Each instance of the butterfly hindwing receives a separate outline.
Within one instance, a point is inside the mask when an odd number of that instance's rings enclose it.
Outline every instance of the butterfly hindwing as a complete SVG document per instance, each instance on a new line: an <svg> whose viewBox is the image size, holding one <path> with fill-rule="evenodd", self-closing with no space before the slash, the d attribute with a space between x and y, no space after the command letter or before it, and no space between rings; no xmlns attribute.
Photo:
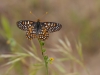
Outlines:
<svg viewBox="0 0 100 75"><path fill-rule="evenodd" d="M29 32L28 30L26 33L26 38L30 40L37 37L37 35Z"/></svg>
<svg viewBox="0 0 100 75"><path fill-rule="evenodd" d="M32 24L31 26L29 26L27 31L26 32L26 38L30 40L34 38L36 38L37 34L36 36L36 30Z"/></svg>
<svg viewBox="0 0 100 75"><path fill-rule="evenodd" d="M43 41L47 39L49 37L49 33L48 33L47 29L46 29L43 27L42 27L38 35L38 39L43 40Z"/></svg>

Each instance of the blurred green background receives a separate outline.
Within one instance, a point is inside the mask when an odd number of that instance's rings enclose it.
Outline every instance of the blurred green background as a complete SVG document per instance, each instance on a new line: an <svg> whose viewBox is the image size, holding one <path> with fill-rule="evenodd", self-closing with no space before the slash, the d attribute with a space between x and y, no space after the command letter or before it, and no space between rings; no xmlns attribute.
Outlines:
<svg viewBox="0 0 100 75"><path fill-rule="evenodd" d="M39 19L45 12L48 12L48 14L41 19L41 21L52 22L56 22L62 24L62 28L60 31L53 33L50 34L49 39L45 41L45 48L47 49L47 53L46 54L51 57L54 57L55 59L54 63L59 64L57 65L53 64L50 64L50 69L49 67L50 75L62 75L60 74L67 75L88 75L85 70L73 61L74 65L74 68L71 69L69 60L61 61L59 63L55 60L62 58L68 58L68 56L63 56L63 53L59 52L59 50L57 51L56 45L62 46L61 45L59 42L59 40L64 42L67 39L65 38L69 39L66 41L70 41L72 53L70 53L78 59L82 56L80 55L79 57L77 51L76 42L80 41L80 42L82 46L82 52L84 60L83 64L84 63L90 74L91 75L100 75L100 70L99 72L100 66L100 40L100 0L54 0L0 0L0 54L2 55L19 53L24 51L24 50L20 48L23 47L28 50L30 49L29 46L37 50L36 52L41 60L43 60L37 39L32 39L33 43L29 40L27 40L25 36L25 32L19 29L18 28L16 24L17 21L22 20L30 20L35 21L37 20L33 15L28 12L32 11ZM42 69L35 67L33 70L33 66L29 71L30 67L29 67L29 70L21 61L17 63L13 63L15 64L12 66L12 64L4 66L2 66L14 58L11 57L1 56L0 61L0 66L1 64L0 71L0 75L40 75L45 75L45 69L42 68ZM34 61L36 64L36 60L29 57L25 57L24 62L25 60L25 64L29 59L32 60L26 63L30 66L32 66L28 63L34 64ZM58 68L58 65L60 66L59 70ZM64 49L60 47L59 49ZM53 52L53 49L56 49L56 51L54 50ZM31 73L33 71L36 73ZM51 69L53 68L54 70Z"/></svg>

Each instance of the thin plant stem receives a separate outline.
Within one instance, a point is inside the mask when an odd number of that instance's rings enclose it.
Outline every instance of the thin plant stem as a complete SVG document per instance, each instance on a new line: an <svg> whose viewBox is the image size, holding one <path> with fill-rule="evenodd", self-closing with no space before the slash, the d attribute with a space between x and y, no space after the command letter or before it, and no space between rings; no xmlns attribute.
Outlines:
<svg viewBox="0 0 100 75"><path fill-rule="evenodd" d="M42 53L42 54L44 61L46 69L46 71L47 75L48 75L48 62L47 61L48 57L44 55L45 51L44 51L42 43L44 43L40 40L38 40L39 42Z"/></svg>

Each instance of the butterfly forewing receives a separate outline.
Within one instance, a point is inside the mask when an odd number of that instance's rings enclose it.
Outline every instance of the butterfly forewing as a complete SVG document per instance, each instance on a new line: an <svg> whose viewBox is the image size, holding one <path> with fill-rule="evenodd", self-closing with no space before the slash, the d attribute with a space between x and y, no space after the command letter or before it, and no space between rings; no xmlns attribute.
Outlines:
<svg viewBox="0 0 100 75"><path fill-rule="evenodd" d="M30 25L31 27L33 25L34 27L35 23L35 22L27 20L20 20L22 21L18 21L17 24L18 28L22 30L27 31Z"/></svg>
<svg viewBox="0 0 100 75"><path fill-rule="evenodd" d="M47 29L49 33L59 31L62 27L62 25L58 23L52 22L45 22L41 23L43 24L46 29Z"/></svg>

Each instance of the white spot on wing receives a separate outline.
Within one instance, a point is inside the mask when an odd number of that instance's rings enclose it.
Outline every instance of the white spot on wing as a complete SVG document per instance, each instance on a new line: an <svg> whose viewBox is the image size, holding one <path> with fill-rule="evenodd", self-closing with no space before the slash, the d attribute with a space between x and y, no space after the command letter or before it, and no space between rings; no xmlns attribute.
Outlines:
<svg viewBox="0 0 100 75"><path fill-rule="evenodd" d="M45 22L44 24L46 24Z"/></svg>
<svg viewBox="0 0 100 75"><path fill-rule="evenodd" d="M53 23L50 25L53 26Z"/></svg>
<svg viewBox="0 0 100 75"><path fill-rule="evenodd" d="M43 34L44 34L44 33L43 32Z"/></svg>
<svg viewBox="0 0 100 75"><path fill-rule="evenodd" d="M47 24L50 25L50 23Z"/></svg>
<svg viewBox="0 0 100 75"><path fill-rule="evenodd" d="M33 33L36 33L34 30Z"/></svg>
<svg viewBox="0 0 100 75"><path fill-rule="evenodd" d="M41 32L38 33L41 34Z"/></svg>
<svg viewBox="0 0 100 75"><path fill-rule="evenodd" d="M26 26L26 22L25 20L25 24Z"/></svg>
<svg viewBox="0 0 100 75"><path fill-rule="evenodd" d="M29 25L29 20L28 23Z"/></svg>
<svg viewBox="0 0 100 75"><path fill-rule="evenodd" d="M32 24L28 25L31 26L31 25Z"/></svg>
<svg viewBox="0 0 100 75"><path fill-rule="evenodd" d="M42 32L41 33L42 35Z"/></svg>
<svg viewBox="0 0 100 75"><path fill-rule="evenodd" d="M44 26L47 27L47 26L48 25Z"/></svg>

